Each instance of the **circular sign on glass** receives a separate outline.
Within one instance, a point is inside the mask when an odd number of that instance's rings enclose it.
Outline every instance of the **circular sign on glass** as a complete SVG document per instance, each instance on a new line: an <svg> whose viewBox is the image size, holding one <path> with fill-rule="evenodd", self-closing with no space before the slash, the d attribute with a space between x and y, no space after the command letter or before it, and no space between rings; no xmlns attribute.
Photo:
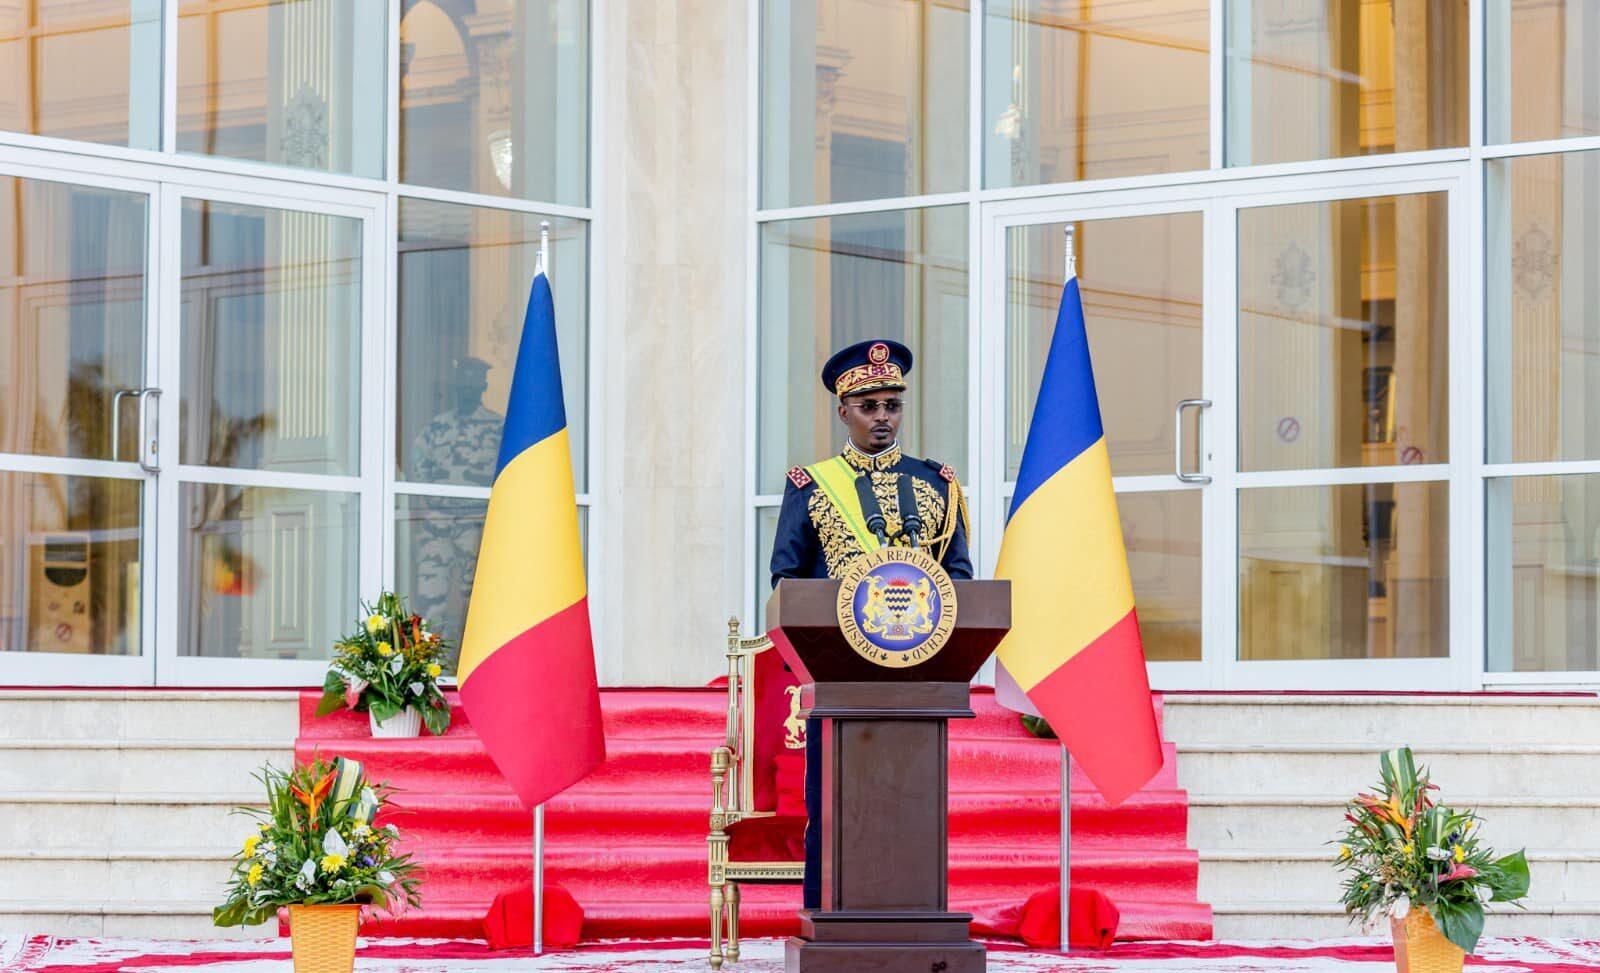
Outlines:
<svg viewBox="0 0 1600 973"><path fill-rule="evenodd" d="M847 565L841 577L836 614L845 639L859 655L880 666L899 668L914 666L935 655L949 639L956 620L957 600L953 581L933 557L918 548L887 547L859 556Z"/></svg>

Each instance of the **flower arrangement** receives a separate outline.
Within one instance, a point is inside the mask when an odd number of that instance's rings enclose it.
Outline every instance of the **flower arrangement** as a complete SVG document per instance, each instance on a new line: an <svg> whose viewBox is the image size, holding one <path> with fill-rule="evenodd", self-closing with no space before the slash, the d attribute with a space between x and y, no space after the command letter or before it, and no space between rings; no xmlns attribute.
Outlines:
<svg viewBox="0 0 1600 973"><path fill-rule="evenodd" d="M241 808L236 812L253 817L257 824L234 857L224 904L213 910L214 924L220 927L258 924L274 917L281 906L366 904L392 910L402 905L420 906L419 879L410 855L395 854L394 845L400 833L393 824L375 828L374 818L389 796L389 788L367 783L360 763L339 757L332 765L323 760L286 772L267 765L257 776L267 789L267 809Z"/></svg>
<svg viewBox="0 0 1600 973"><path fill-rule="evenodd" d="M427 620L407 611L404 600L392 592L383 592L374 604L362 603L364 619L353 633L338 639L335 656L324 679L324 693L315 714L325 716L344 706L356 711L367 710L376 722L387 721L411 707L420 711L423 724L435 735L444 734L451 722L450 708L438 683L448 645L442 637L429 630Z"/></svg>
<svg viewBox="0 0 1600 973"><path fill-rule="evenodd" d="M1346 830L1341 838L1336 867L1345 874L1342 899L1345 911L1368 927L1382 916L1403 920L1412 908L1426 908L1446 938L1470 955L1483 931L1485 902L1515 902L1527 895L1531 879L1524 851L1498 858L1479 841L1481 820L1473 810L1462 811L1436 804L1430 793L1437 790L1424 767L1420 772L1408 747L1381 756L1381 781L1375 794L1360 794L1346 805Z"/></svg>

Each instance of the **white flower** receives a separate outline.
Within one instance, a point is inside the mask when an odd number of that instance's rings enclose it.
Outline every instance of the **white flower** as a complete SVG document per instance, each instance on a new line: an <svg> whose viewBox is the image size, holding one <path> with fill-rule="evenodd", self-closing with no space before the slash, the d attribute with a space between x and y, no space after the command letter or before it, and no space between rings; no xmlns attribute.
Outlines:
<svg viewBox="0 0 1600 973"><path fill-rule="evenodd" d="M315 871L316 865L314 857L308 857L299 871L295 880L295 886L305 891L310 891L315 883Z"/></svg>
<svg viewBox="0 0 1600 973"><path fill-rule="evenodd" d="M394 875L388 871L381 871L376 875L376 879L382 886L388 886L394 884Z"/></svg>
<svg viewBox="0 0 1600 973"><path fill-rule="evenodd" d="M335 855L344 858L349 857L350 851L347 844L337 830L331 828L325 835L322 845L324 855Z"/></svg>
<svg viewBox="0 0 1600 973"><path fill-rule="evenodd" d="M403 659L397 655L396 657L391 663L389 667L391 673L397 675L399 674L403 667Z"/></svg>
<svg viewBox="0 0 1600 973"><path fill-rule="evenodd" d="M396 825L390 823L385 826L384 830L394 837L399 837L400 832Z"/></svg>
<svg viewBox="0 0 1600 973"><path fill-rule="evenodd" d="M378 802L373 789L369 786L364 786L360 794L360 803L362 804L375 806Z"/></svg>
<svg viewBox="0 0 1600 973"><path fill-rule="evenodd" d="M1409 913L1411 905L1410 899L1407 895L1401 894L1396 900L1391 907L1390 914L1394 919L1405 919Z"/></svg>
<svg viewBox="0 0 1600 973"><path fill-rule="evenodd" d="M356 677L352 677L348 684L348 691L352 694L358 696L363 693L371 685L367 680Z"/></svg>
<svg viewBox="0 0 1600 973"><path fill-rule="evenodd" d="M1451 855L1450 851L1444 848L1430 847L1425 850L1426 857L1435 861L1446 861L1450 859Z"/></svg>
<svg viewBox="0 0 1600 973"><path fill-rule="evenodd" d="M423 683L419 681L415 681L409 684L409 688L412 694L420 698L425 695L425 687Z"/></svg>

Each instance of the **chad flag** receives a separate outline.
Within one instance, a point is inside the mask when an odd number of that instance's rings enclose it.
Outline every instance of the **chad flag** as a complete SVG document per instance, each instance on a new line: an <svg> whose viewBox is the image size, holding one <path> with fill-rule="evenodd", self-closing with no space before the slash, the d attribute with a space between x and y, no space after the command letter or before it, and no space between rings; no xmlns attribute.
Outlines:
<svg viewBox="0 0 1600 973"><path fill-rule="evenodd" d="M563 401L552 296L547 276L541 272L535 277L525 317L500 450L481 541L458 668L461 698L470 720L496 764L527 806L539 805L586 775L604 761L604 745L569 443Z"/></svg>
<svg viewBox="0 0 1600 973"><path fill-rule="evenodd" d="M995 577L1012 580L1013 627L998 649L999 659L1109 802L1118 804L1154 776L1164 761L1153 710L1076 277L1066 283L1004 533Z"/></svg>

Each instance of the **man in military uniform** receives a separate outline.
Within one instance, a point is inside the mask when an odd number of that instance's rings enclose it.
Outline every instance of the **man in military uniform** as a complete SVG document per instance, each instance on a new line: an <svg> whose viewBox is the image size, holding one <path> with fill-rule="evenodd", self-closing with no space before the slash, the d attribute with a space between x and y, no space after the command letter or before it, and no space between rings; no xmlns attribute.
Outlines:
<svg viewBox="0 0 1600 973"><path fill-rule="evenodd" d="M490 485L494 476L504 417L484 406L482 399L488 389L487 375L490 365L477 357L462 357L454 363L452 408L435 416L413 439L410 478L431 483Z"/></svg>
<svg viewBox="0 0 1600 973"><path fill-rule="evenodd" d="M903 344L887 340L868 340L844 348L829 359L822 371L822 383L838 400L837 413L849 436L841 453L815 464L789 470L770 563L773 586L782 578L838 577L852 559L881 545L917 546L928 550L954 579L971 579L965 501L953 469L936 461L904 456L897 437L904 415L905 377L912 368L912 354ZM807 721L805 792L806 809L804 907L820 908L821 736L817 720Z"/></svg>

